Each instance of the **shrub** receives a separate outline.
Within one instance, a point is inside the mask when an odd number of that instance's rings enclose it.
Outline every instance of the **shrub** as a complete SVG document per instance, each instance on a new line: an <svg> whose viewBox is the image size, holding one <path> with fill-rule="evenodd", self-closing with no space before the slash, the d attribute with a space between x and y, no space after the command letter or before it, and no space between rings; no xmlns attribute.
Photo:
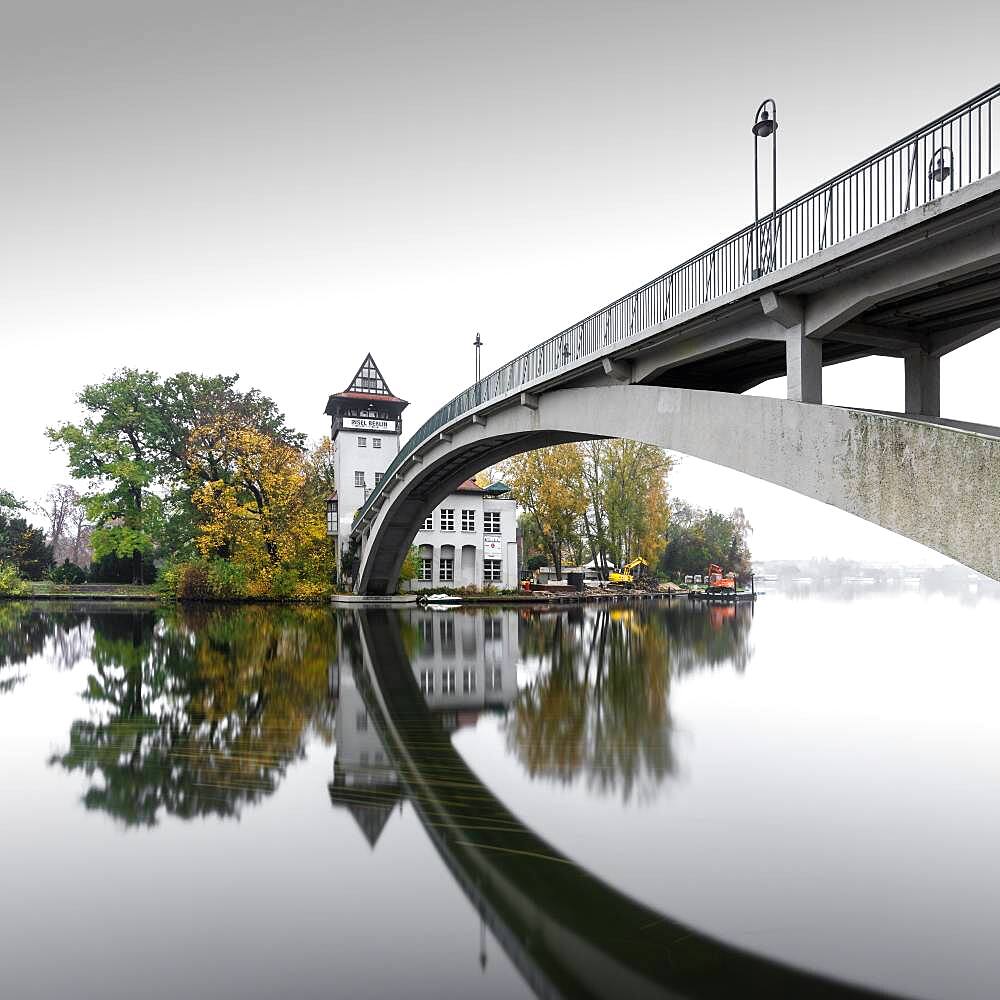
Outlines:
<svg viewBox="0 0 1000 1000"><path fill-rule="evenodd" d="M49 580L55 583L62 584L77 585L85 583L88 578L87 573L82 568L71 562L67 559L62 564L51 569L47 575Z"/></svg>
<svg viewBox="0 0 1000 1000"><path fill-rule="evenodd" d="M176 570L176 582L175 595L182 600L210 600L215 597L208 568L204 563L198 562L179 565Z"/></svg>
<svg viewBox="0 0 1000 1000"><path fill-rule="evenodd" d="M221 600L242 598L247 596L247 574L244 568L240 566L221 559L215 559L208 565L208 576L214 597Z"/></svg>
<svg viewBox="0 0 1000 1000"><path fill-rule="evenodd" d="M1 562L0 567L0 596L21 596L29 593L30 587L19 575L17 567L11 563Z"/></svg>

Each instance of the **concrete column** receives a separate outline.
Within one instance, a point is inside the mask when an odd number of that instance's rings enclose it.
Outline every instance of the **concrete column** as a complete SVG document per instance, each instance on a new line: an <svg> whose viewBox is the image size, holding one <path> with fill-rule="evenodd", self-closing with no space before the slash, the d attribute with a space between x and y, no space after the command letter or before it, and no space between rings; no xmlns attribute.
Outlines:
<svg viewBox="0 0 1000 1000"><path fill-rule="evenodd" d="M914 350L904 355L905 381L905 414L940 417L940 358L931 356L923 350Z"/></svg>
<svg viewBox="0 0 1000 1000"><path fill-rule="evenodd" d="M790 400L809 403L822 403L822 345L821 341L804 336L800 324L786 330L786 354L787 398Z"/></svg>

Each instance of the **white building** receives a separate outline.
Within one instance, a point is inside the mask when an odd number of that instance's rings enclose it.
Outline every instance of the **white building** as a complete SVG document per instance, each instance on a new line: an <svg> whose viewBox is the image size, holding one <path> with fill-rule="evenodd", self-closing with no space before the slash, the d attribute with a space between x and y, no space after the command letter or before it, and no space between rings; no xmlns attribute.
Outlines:
<svg viewBox="0 0 1000 1000"><path fill-rule="evenodd" d="M516 505L507 486L499 482L483 489L470 480L430 512L413 542L419 549L418 578L410 584L414 590L471 586L516 589L519 583L516 538L517 522ZM331 525L343 552L356 514L399 451L402 432L402 412L409 404L392 393L369 353L346 391L329 396L325 412L330 416L338 506L337 526Z"/></svg>
<svg viewBox="0 0 1000 1000"><path fill-rule="evenodd" d="M517 527L516 502L509 497L509 487L499 482L482 489L473 480L468 480L428 515L413 541L418 549L418 577L412 584L413 589L430 589L443 587L490 586L499 589L516 589L518 585L516 533Z"/></svg>
<svg viewBox="0 0 1000 1000"><path fill-rule="evenodd" d="M399 452L402 429L401 413L409 404L392 394L369 353L346 390L329 396L325 412L331 419L331 435L338 506L338 523L336 532L341 548L346 548L355 513L363 504L369 493L380 481L387 467Z"/></svg>

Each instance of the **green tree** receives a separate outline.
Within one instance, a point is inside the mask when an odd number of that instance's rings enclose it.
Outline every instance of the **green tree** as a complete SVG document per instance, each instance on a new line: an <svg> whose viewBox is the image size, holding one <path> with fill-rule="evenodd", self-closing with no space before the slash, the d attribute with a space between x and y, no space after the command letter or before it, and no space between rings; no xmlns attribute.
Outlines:
<svg viewBox="0 0 1000 1000"><path fill-rule="evenodd" d="M10 492L0 488L0 513L24 509L24 504L19 500Z"/></svg>
<svg viewBox="0 0 1000 1000"><path fill-rule="evenodd" d="M22 577L32 580L40 580L52 564L52 548L46 543L44 532L32 526L23 518L0 512L0 563L7 563L13 565Z"/></svg>
<svg viewBox="0 0 1000 1000"><path fill-rule="evenodd" d="M50 441L66 449L72 476L96 484L85 500L88 516L97 524L92 536L94 554L97 559L109 554L132 560L134 583L142 582L142 557L153 549L157 529L162 523L162 500L152 490L162 477L155 442L162 429L163 418L156 408L159 384L155 373L123 370L102 383L86 387L76 398L89 415L79 424L66 424L47 430Z"/></svg>
<svg viewBox="0 0 1000 1000"><path fill-rule="evenodd" d="M672 505L666 548L660 562L660 569L666 576L677 577L689 574L704 574L710 562L721 565L724 570L734 572L743 583L749 578L751 558L748 539L752 529L742 510L738 507L729 517L709 508L705 509L680 501Z"/></svg>
<svg viewBox="0 0 1000 1000"><path fill-rule="evenodd" d="M91 539L96 560L112 554L132 561L134 582L142 579L142 556L152 553L180 556L193 556L199 514L193 502L194 489L209 482L231 482L239 470L231 446L234 429L257 432L283 445L301 449L305 438L288 428L275 403L255 389L243 393L235 388L238 375L205 377L184 372L163 379L154 372L123 369L103 382L83 388L77 399L87 415L78 423L67 423L47 431L51 442L66 449L73 477L92 484L85 500L87 512L95 524ZM218 434L200 433L213 427Z"/></svg>

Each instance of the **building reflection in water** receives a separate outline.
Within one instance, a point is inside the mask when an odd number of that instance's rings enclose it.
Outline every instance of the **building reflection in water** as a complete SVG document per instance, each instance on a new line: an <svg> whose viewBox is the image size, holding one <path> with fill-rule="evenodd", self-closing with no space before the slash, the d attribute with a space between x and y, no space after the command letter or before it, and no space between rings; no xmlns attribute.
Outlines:
<svg viewBox="0 0 1000 1000"><path fill-rule="evenodd" d="M415 609L396 615L407 666L431 714L446 734L475 723L483 712L497 713L508 748L532 778L567 783L582 778L591 790L620 796L624 802L648 800L677 769L669 704L671 679L695 670L728 667L743 671L750 657L751 607L701 606L685 601L668 606L639 603L543 611L488 610L469 613ZM355 675L363 655L343 629L335 665L331 666L331 692L337 700L335 727L337 751L329 790L332 804L349 810L373 848L403 794L397 774L376 731Z"/></svg>
<svg viewBox="0 0 1000 1000"><path fill-rule="evenodd" d="M403 643L409 658L409 668L431 713L445 732L451 733L463 726L474 725L483 712L504 712L517 696L516 672L519 655L519 617L516 611L492 609L471 614L417 610L402 612L397 618ZM395 806L402 804L403 796L398 775L371 720L365 698L358 685L356 672L362 668L360 652L348 631L340 635L336 662L330 667L330 688L337 705L334 724L336 744L333 779L328 788L332 805L349 810L370 845L374 848Z"/></svg>

